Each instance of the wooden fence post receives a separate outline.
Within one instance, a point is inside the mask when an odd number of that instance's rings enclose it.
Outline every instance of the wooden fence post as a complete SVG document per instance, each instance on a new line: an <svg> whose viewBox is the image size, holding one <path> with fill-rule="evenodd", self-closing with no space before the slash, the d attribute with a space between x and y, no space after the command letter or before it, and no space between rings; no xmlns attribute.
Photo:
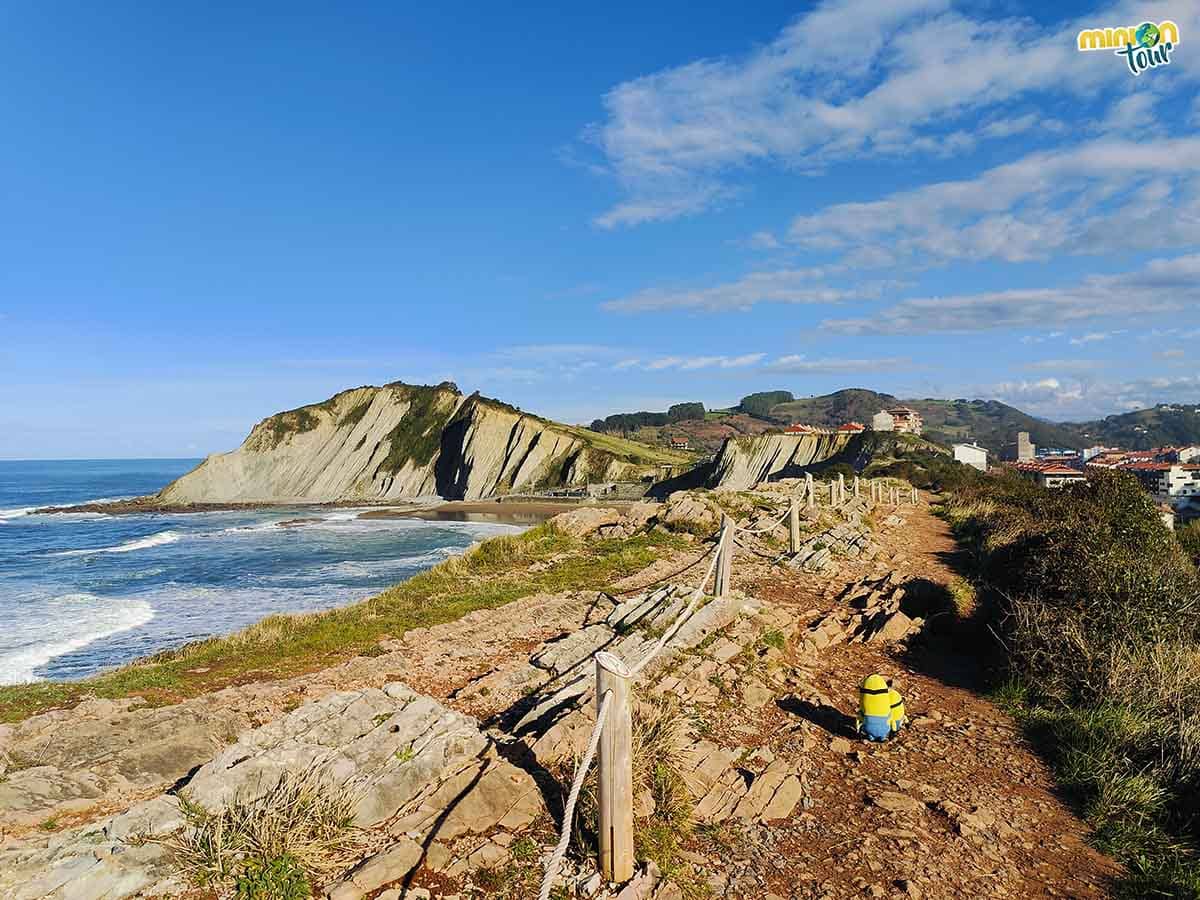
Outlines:
<svg viewBox="0 0 1200 900"><path fill-rule="evenodd" d="M606 692L612 692L606 720L599 740L598 759L599 855L602 877L608 882L622 883L631 879L634 873L633 795L630 689L631 673L624 663L611 653L603 651L596 654L596 698L598 710Z"/></svg>
<svg viewBox="0 0 1200 900"><path fill-rule="evenodd" d="M728 592L730 584L731 568L731 559L733 551L733 522L726 514L723 518L721 534L718 546L718 559L715 575L716 580L714 594L718 598L724 598Z"/></svg>
<svg viewBox="0 0 1200 900"><path fill-rule="evenodd" d="M860 497L860 481L859 476L856 475L854 479L853 486L853 494L856 499Z"/></svg>
<svg viewBox="0 0 1200 900"><path fill-rule="evenodd" d="M800 541L799 516L799 506L797 498L792 497L790 502L789 515L789 551L794 554L799 551Z"/></svg>
<svg viewBox="0 0 1200 900"><path fill-rule="evenodd" d="M815 499L815 492L814 483L811 474L806 473L807 506L810 509L814 508L816 500Z"/></svg>

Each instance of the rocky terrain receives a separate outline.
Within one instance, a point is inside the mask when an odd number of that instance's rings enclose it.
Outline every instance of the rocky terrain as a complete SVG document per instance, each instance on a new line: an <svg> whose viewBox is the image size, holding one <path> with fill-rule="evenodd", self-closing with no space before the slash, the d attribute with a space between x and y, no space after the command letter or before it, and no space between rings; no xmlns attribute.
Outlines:
<svg viewBox="0 0 1200 900"><path fill-rule="evenodd" d="M274 415L257 424L238 450L214 455L164 489L153 499L162 505L256 503L370 502L436 496L448 499L473 499L595 482L637 481L644 475L656 475L658 463L685 463L687 458L536 417L477 395L463 396L453 384L424 387L396 384L347 390L322 403Z"/></svg>
<svg viewBox="0 0 1200 900"><path fill-rule="evenodd" d="M878 507L862 496L835 508L804 508L802 554L789 554L785 524L771 525L797 483L782 481L752 492L690 492L628 510L585 509L560 515L556 525L585 540L612 540L652 527L694 535L688 549L601 591L541 596L381 641L376 652L301 678L247 683L169 707L97 699L0 729L0 896L23 899L201 895L182 862L220 816L266 808L292 784L311 779L326 797L342 798L349 828L318 889L337 900L367 897L533 897L561 814L563 791L595 718L591 656L602 648L630 662L640 658L684 609L688 590L700 579L722 514L763 533L739 535L729 596L702 604L639 678L639 709L665 703L679 738L661 757L685 786L687 811L656 809L652 792L636 798L642 865L629 885L604 886L587 855L572 856L560 874L557 897L678 898L1006 897L1103 897L1117 868L1086 846L1086 829L1056 797L1046 771L1005 715L972 691L977 666L928 629L955 574L947 567L954 548L944 526L922 506ZM857 684L872 670L893 677L906 698L912 726L889 745L862 744L852 732ZM680 815L676 843L651 842L655 820Z"/></svg>
<svg viewBox="0 0 1200 900"><path fill-rule="evenodd" d="M733 490L746 490L771 478L801 475L808 466L828 460L846 450L853 438L847 434L769 434L726 439L715 459L708 485Z"/></svg>

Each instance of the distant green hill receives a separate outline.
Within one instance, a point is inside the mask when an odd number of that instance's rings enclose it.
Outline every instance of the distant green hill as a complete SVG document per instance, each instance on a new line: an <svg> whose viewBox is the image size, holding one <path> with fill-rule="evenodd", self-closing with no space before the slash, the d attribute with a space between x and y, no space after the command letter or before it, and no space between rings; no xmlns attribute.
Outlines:
<svg viewBox="0 0 1200 900"><path fill-rule="evenodd" d="M870 426L872 416L882 409L902 405L920 412L925 424L924 436L943 444L973 440L997 453L1021 431L1028 431L1034 443L1042 446L1081 447L1079 432L1070 427L1046 422L998 401L971 400L909 399L901 400L892 395L864 389L844 389L832 394L796 400L774 406L769 413L773 419L817 425L835 426L848 421L857 421Z"/></svg>
<svg viewBox="0 0 1200 900"><path fill-rule="evenodd" d="M945 444L970 439L998 454L1006 443L1013 442L1018 431L1028 431L1032 442L1041 447L1078 448L1085 446L1079 432L1070 426L1058 424L1039 419L1001 402L993 400L949 400L923 399L904 401L904 404L920 412L925 422L925 436Z"/></svg>
<svg viewBox="0 0 1200 900"><path fill-rule="evenodd" d="M1021 431L1028 431L1033 442L1040 447L1079 448L1099 444L1137 449L1168 445L1200 443L1200 405L1162 405L1093 422L1054 424L996 400L899 399L893 395L860 388L849 388L825 395L798 398L786 391L772 391L749 395L737 406L727 410L709 409L703 421L676 420L677 431L692 434L705 424L711 427L727 420L733 425L735 414L739 433L753 433L746 423L761 422L760 428L779 427L793 422L834 427L854 420L869 426L873 415L882 409L902 405L918 411L924 419L924 437L945 445L970 439L998 454ZM596 422L592 427L605 431L604 422ZM621 416L609 416L616 423Z"/></svg>
<svg viewBox="0 0 1200 900"><path fill-rule="evenodd" d="M1200 405L1164 404L1151 408L1107 417L1102 420L1066 426L1076 431L1085 445L1099 444L1134 449L1145 449L1167 445L1200 444Z"/></svg>
<svg viewBox="0 0 1200 900"><path fill-rule="evenodd" d="M870 427L871 417L882 409L899 405L900 401L894 396L864 389L852 388L838 391L832 394L806 398L800 398L773 406L770 411L770 416L781 421L823 426L836 426L849 421L858 421Z"/></svg>

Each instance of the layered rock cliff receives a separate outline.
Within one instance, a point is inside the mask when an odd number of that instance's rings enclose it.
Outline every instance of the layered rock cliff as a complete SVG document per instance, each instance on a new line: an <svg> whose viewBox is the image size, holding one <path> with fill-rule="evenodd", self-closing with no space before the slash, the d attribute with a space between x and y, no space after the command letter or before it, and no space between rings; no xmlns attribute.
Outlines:
<svg viewBox="0 0 1200 900"><path fill-rule="evenodd" d="M274 415L257 424L238 450L214 455L161 491L156 500L168 504L255 502L383 501L436 495L449 499L475 499L596 481L635 480L656 469L653 449L592 435L588 431L545 420L475 394L466 397L450 382L431 387L394 383L380 387L363 387L341 392L325 402Z"/></svg>
<svg viewBox="0 0 1200 900"><path fill-rule="evenodd" d="M773 433L726 439L715 459L709 481L709 486L743 490L748 489L772 476L800 475L806 467L827 461L847 449L852 439L851 435L843 433L823 434L788 434Z"/></svg>

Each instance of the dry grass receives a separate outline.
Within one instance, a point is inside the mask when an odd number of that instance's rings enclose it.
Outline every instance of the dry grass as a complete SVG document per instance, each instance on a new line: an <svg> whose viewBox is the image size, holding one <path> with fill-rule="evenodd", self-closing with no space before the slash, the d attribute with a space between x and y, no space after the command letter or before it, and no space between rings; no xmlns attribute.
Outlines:
<svg viewBox="0 0 1200 900"><path fill-rule="evenodd" d="M676 697L668 696L635 701L632 712L633 793L635 800L634 840L637 859L654 861L665 876L676 881L689 899L707 896L703 884L696 880L690 868L681 857L682 841L689 837L694 829L693 800L682 775L684 751L687 745L686 720ZM597 775L594 767L585 780L577 808L574 837L575 845L591 857L597 853L598 806L597 801ZM570 773L562 772L564 785L572 783L580 761L577 757Z"/></svg>
<svg viewBox="0 0 1200 900"><path fill-rule="evenodd" d="M320 883L345 871L356 862L364 846L364 834L352 824L353 812L358 798L351 788L329 784L315 769L298 775L284 774L270 790L253 798L241 797L214 813L180 796L188 826L163 842L173 853L179 869L194 884L219 890L235 888L248 872L266 871L283 859L293 861L311 883Z"/></svg>

